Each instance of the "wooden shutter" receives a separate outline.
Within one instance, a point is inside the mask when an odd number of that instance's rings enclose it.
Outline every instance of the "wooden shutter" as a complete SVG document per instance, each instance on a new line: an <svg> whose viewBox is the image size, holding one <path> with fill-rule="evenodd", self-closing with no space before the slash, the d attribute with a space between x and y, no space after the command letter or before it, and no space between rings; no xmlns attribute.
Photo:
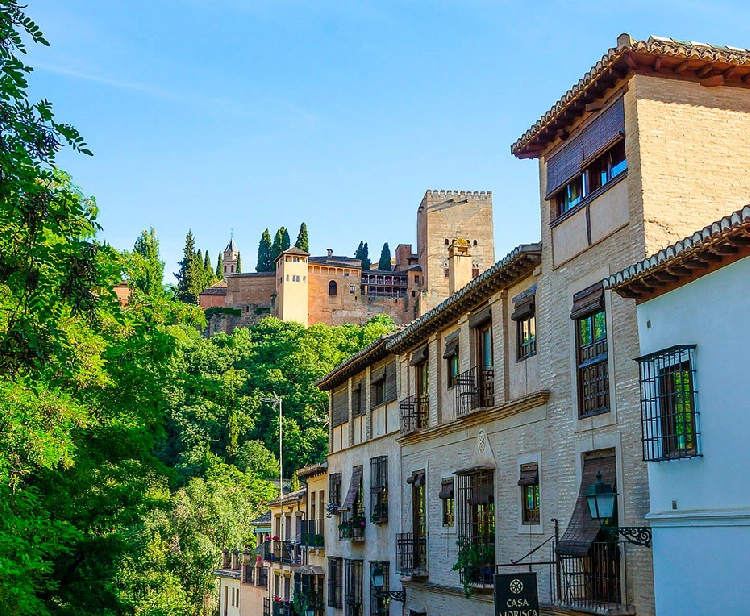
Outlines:
<svg viewBox="0 0 750 616"><path fill-rule="evenodd" d="M396 374L396 360L390 362L386 365L385 401L388 402L395 400L397 397Z"/></svg>
<svg viewBox="0 0 750 616"><path fill-rule="evenodd" d="M333 391L331 399L331 424L333 428L348 421L348 395L347 386L343 386L337 390Z"/></svg>

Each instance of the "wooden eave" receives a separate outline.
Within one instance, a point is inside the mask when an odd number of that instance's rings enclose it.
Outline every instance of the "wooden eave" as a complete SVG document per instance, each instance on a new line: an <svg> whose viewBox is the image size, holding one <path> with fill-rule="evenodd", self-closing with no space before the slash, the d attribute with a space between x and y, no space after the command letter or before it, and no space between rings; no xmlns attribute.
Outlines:
<svg viewBox="0 0 750 616"><path fill-rule="evenodd" d="M598 108L597 102L614 86L626 81L634 74L640 74L695 82L707 87L725 86L750 88L750 51L679 42L668 39L652 38L646 41L633 42L611 50L535 124L511 146L511 151L517 158L539 158L548 147L559 139L566 141L571 126L585 114Z"/></svg>
<svg viewBox="0 0 750 616"><path fill-rule="evenodd" d="M742 226L734 228L710 238L693 248L686 250L618 283L608 285L622 297L635 299L637 305L671 291L734 262L750 256L750 222Z"/></svg>
<svg viewBox="0 0 750 616"><path fill-rule="evenodd" d="M366 367L375 363L388 356L390 353L386 347L386 343L392 334L382 337L358 353L354 354L345 360L325 376L318 380L315 384L321 391L329 391L342 384L352 376L363 371Z"/></svg>

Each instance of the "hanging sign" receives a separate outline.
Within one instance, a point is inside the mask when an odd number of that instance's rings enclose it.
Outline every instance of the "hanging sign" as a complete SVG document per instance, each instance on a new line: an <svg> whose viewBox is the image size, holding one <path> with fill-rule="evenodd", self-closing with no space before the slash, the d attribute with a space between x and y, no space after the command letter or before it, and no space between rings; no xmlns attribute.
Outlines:
<svg viewBox="0 0 750 616"><path fill-rule="evenodd" d="M537 586L537 573L531 573L507 574L498 574L494 575L495 616L540 616Z"/></svg>

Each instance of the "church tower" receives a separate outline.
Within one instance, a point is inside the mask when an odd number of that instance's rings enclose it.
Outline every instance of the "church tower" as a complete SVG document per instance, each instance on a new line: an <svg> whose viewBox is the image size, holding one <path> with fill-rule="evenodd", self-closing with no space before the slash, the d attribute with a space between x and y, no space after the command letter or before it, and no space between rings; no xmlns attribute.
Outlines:
<svg viewBox="0 0 750 616"><path fill-rule="evenodd" d="M224 280L228 275L237 273L237 266L239 251L232 236L224 251L222 263Z"/></svg>

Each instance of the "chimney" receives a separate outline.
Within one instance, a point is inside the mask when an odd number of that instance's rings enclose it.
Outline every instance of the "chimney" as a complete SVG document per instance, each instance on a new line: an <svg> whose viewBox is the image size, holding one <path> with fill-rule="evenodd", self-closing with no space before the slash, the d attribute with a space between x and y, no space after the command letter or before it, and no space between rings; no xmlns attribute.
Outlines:
<svg viewBox="0 0 750 616"><path fill-rule="evenodd" d="M472 259L469 253L469 241L459 238L453 241L449 247L449 294L452 295L467 284L472 280Z"/></svg>
<svg viewBox="0 0 750 616"><path fill-rule="evenodd" d="M333 249L329 248L327 250L327 254L328 258L331 258L333 255Z"/></svg>
<svg viewBox="0 0 750 616"><path fill-rule="evenodd" d="M230 558L230 554L229 550L225 548L225 549L222 550L222 568L225 569L229 569L231 564Z"/></svg>

